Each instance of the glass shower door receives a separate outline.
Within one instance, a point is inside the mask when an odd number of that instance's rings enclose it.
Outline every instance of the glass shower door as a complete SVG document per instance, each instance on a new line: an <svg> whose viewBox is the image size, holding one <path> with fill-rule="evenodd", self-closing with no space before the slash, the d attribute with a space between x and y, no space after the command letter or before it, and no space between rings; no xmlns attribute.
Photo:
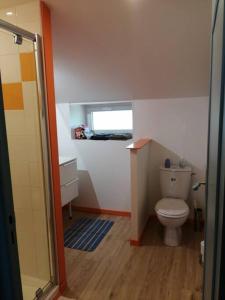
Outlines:
<svg viewBox="0 0 225 300"><path fill-rule="evenodd" d="M41 104L39 100L37 85L37 76L33 42L30 40L23 39L22 44L15 44L13 34L5 30L0 29L0 70L1 74L3 98L9 154L11 178L13 193L13 198L16 221L16 229L23 294L24 300L38 299L42 294L51 284L53 276L53 264L51 244L51 237L52 233L50 229L49 204L50 199L48 181L46 177L46 165L44 165L44 155L47 151L46 146L43 141L43 128L40 117Z"/></svg>

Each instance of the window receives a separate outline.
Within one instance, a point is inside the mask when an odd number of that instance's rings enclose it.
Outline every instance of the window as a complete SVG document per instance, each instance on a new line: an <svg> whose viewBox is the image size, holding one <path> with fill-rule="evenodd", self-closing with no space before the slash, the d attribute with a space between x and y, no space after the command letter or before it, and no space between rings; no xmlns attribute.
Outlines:
<svg viewBox="0 0 225 300"><path fill-rule="evenodd" d="M110 134L116 133L114 134L121 133L132 133L133 127L133 120L132 103L128 102L122 102L118 103L112 103L90 104L85 106L86 122L88 126L93 132L97 134L102 133Z"/></svg>
<svg viewBox="0 0 225 300"><path fill-rule="evenodd" d="M133 124L133 119L132 102L116 102L112 103L106 102L104 103L80 104L70 104L70 114L71 118L70 121L72 129L72 137L76 128L77 132L79 130L85 130L85 135L87 139L119 139L124 140L132 138Z"/></svg>
<svg viewBox="0 0 225 300"><path fill-rule="evenodd" d="M123 131L128 131L132 130L132 110L114 110L112 111L98 111L92 112L92 129L95 131L118 131L116 130Z"/></svg>

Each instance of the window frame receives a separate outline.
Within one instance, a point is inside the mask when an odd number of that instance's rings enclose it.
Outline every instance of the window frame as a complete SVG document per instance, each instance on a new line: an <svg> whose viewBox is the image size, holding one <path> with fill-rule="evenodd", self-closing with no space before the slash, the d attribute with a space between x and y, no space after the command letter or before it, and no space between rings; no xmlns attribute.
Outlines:
<svg viewBox="0 0 225 300"><path fill-rule="evenodd" d="M85 105L85 111L86 123L90 129L92 131L96 134L110 134L133 133L133 112L132 103L130 102L125 102L121 103L109 103L101 104ZM110 130L106 129L98 130L94 130L93 117L93 113L95 112L114 111L121 111L123 110L130 110L132 113L132 129L120 129Z"/></svg>

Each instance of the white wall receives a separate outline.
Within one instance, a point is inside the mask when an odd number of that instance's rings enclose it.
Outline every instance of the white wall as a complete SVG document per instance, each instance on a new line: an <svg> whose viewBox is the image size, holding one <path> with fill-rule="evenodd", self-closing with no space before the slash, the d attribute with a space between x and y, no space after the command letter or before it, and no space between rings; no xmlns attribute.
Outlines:
<svg viewBox="0 0 225 300"><path fill-rule="evenodd" d="M150 167L149 169L150 147L151 141L146 144L139 150L133 149L130 150L131 168L131 229L131 240L136 241L140 241L142 235L145 227L149 218L149 209L150 205L149 196L149 175Z"/></svg>
<svg viewBox="0 0 225 300"><path fill-rule="evenodd" d="M67 1L67 5L61 0L45 0L52 8L56 98L58 102L72 103L110 101L115 100L120 101L131 100L134 104L134 135L135 139L146 137L155 139L151 147L151 178L150 187L152 208L160 197L159 178L159 166L167 155L178 161L179 156L183 157L191 164L196 175L193 181L205 176L207 140L207 127L208 107L207 98L200 98L209 94L210 33L212 12L211 5L211 0L174 0L170 1L156 0L143 0L139 1L127 0L111 1L97 0L93 2L87 0ZM97 161L101 160L99 154L109 150L103 142L93 142L86 153L85 147L89 141L83 142L70 141L70 132L65 136L63 131L59 140L61 152L71 154L80 149L79 163L84 170L92 169L88 156L92 155ZM98 195L103 195L99 189L104 189L105 199L101 198L101 206L109 199L108 195L116 188L117 179L111 183L108 194L100 181L93 179L96 175L94 171L90 171L91 180ZM120 157L125 178L128 172L127 165L127 156L119 149L115 149L112 153L112 163ZM199 191L193 195L202 206L204 197L203 192ZM104 172L108 172L109 168L106 163ZM129 186L122 189L128 193ZM121 202L125 198L121 195ZM88 153L93 148L92 154Z"/></svg>
<svg viewBox="0 0 225 300"><path fill-rule="evenodd" d="M78 160L80 197L74 201L74 204L78 206L113 210L124 211L130 211L130 175L129 152L125 147L130 144L130 141L112 141L72 140L71 138L69 120L70 122L70 115L69 104L57 104L57 119L59 146L59 152L61 156L70 155L77 157Z"/></svg>
<svg viewBox="0 0 225 300"><path fill-rule="evenodd" d="M160 0L107 0L97 0L93 1L87 0L66 1L56 0L44 0L52 7L54 54L56 97L57 102L80 102L160 98L194 97L208 95L209 64L210 55L211 0L174 0L170 1Z"/></svg>
<svg viewBox="0 0 225 300"><path fill-rule="evenodd" d="M139 100L133 102L134 116L134 139L145 137L149 137L153 139L178 155L184 158L197 167L201 169L206 166L207 140L208 118L208 97L200 97L198 98L187 98Z"/></svg>
<svg viewBox="0 0 225 300"><path fill-rule="evenodd" d="M84 107L81 105L77 105L78 104L74 105L70 105L70 113L71 115L70 120L70 124L72 127L76 127L81 126L81 125L86 123L85 118L85 114Z"/></svg>
<svg viewBox="0 0 225 300"><path fill-rule="evenodd" d="M156 201L161 198L159 182L159 167L168 156L176 163L183 157L192 167L193 171L196 175L192 177L192 182L205 178L206 163L207 155L208 119L208 97L201 97L199 98L164 99L140 100L134 101L133 105L134 111L134 139L148 137L154 140L151 145L150 164L150 186L151 214ZM189 202L191 207L193 204L195 198L200 206L204 208L204 189L202 188L197 192L191 192Z"/></svg>
<svg viewBox="0 0 225 300"><path fill-rule="evenodd" d="M133 101L134 133L134 140L146 137L153 139L150 148L150 170L149 193L150 211L152 214L155 203L161 198L159 182L159 168L165 158L170 157L176 164L182 156L192 167L195 174L192 180L194 182L205 177L207 146L208 110L208 97L201 97L199 98L161 99L153 99L137 100ZM130 182L129 151L124 148L131 142L111 141L83 141L71 140L70 136L69 119L69 104L57 104L58 133L59 137L59 150L61 155L76 155L78 158L78 163L81 181L80 185L81 189L81 196L76 203L81 206L98 207L119 210L130 210ZM191 192L188 204L193 207L193 199L196 199L200 206L204 208L204 191L202 187L198 192Z"/></svg>

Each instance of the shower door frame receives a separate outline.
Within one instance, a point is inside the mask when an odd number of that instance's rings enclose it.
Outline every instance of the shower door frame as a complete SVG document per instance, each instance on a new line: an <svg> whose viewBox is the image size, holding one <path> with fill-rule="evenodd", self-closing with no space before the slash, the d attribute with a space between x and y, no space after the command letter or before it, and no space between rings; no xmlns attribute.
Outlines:
<svg viewBox="0 0 225 300"><path fill-rule="evenodd" d="M46 89L44 77L44 73L42 49L42 43L40 35L32 33L0 19L0 28L11 33L22 37L33 42L35 57L37 81L37 94L39 110L39 116L41 136L41 141L43 161L43 169L45 193L45 198L46 210L49 251L50 278L49 284L45 291L47 292L56 286L59 279L58 275L56 246L55 233L55 220L53 212L54 211L53 190L51 166L50 146L49 139L48 113L46 99ZM21 282L16 232L16 226L13 202L11 180L8 152L7 138L5 122L3 101L3 97L1 89L1 77L0 80L0 111L0 123L1 127L0 132L0 142L2 141L0 152L0 185L2 185L1 179L2 179L4 173L4 188L0 186L0 196L3 196L3 202L8 204L6 206L0 206L0 215L6 215L6 235L8 232L8 241L12 238L12 234L15 238L15 245L7 243L7 259L13 262L8 270L11 281L7 283L9 289L13 289L18 298L11 298L21 300ZM1 247L0 248L0 255L3 255ZM9 221L12 215L13 222ZM4 189L9 190L4 193ZM1 231L0 233L0 240L1 238Z"/></svg>

